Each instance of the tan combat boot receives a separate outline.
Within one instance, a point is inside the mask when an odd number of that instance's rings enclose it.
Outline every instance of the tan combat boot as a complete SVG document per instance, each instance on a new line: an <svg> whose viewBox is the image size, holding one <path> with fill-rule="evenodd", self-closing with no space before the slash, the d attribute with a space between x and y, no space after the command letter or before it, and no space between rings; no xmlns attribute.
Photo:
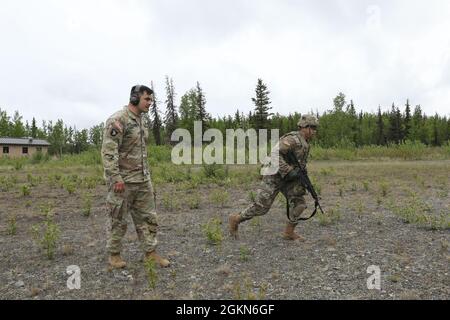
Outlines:
<svg viewBox="0 0 450 320"><path fill-rule="evenodd" d="M305 241L305 239L293 231L295 230L296 225L289 223L287 223L286 228L282 236L286 240L292 240Z"/></svg>
<svg viewBox="0 0 450 320"><path fill-rule="evenodd" d="M123 268L126 266L126 262L121 258L120 254L111 254L109 258L109 263L111 267L116 268Z"/></svg>
<svg viewBox="0 0 450 320"><path fill-rule="evenodd" d="M170 261L160 256L154 251L150 252L147 252L145 256L145 259L152 259L161 267L167 267L170 265Z"/></svg>
<svg viewBox="0 0 450 320"><path fill-rule="evenodd" d="M236 239L238 239L238 228L239 224L242 220L239 214L238 213L234 213L229 215L229 229L230 235Z"/></svg>

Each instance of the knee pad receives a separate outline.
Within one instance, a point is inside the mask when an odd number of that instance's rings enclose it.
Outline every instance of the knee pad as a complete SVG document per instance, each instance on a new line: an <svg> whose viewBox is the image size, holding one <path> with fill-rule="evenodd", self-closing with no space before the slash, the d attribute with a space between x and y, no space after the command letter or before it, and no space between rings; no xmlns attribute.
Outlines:
<svg viewBox="0 0 450 320"><path fill-rule="evenodd" d="M307 208L306 204L302 203L298 203L292 210L292 215L297 218L298 217L302 214L303 211Z"/></svg>

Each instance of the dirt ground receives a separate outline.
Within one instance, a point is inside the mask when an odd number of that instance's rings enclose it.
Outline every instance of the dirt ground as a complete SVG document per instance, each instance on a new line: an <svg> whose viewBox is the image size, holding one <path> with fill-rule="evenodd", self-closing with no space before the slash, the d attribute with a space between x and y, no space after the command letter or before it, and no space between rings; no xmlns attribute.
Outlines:
<svg viewBox="0 0 450 320"><path fill-rule="evenodd" d="M106 186L100 183L88 192L94 194L90 216L83 215L83 190L77 188L73 193L47 182L45 177L55 173L50 170L0 168L3 177L16 176L16 186L0 192L0 299L450 299L449 260L449 226L450 202L448 197L450 161L419 161L341 162L325 161L311 163L309 173L320 190L322 206L329 216L324 217L319 214L313 219L302 223L296 228L307 240L303 242L283 240L280 235L286 222L284 197L278 197L268 214L241 224L239 241L228 237L227 218L229 214L243 209L250 204L251 192L260 183L256 180L240 184L239 179L217 184L201 184L192 189L181 183L163 183L156 185L160 229L158 251L172 261L170 268L156 268L154 278L149 277L142 261L142 255L134 228L130 220L122 255L129 265L123 270L108 270L105 250L107 217L104 206ZM51 261L32 237L31 227L43 221L42 206L49 201L53 204L54 220L61 231L54 257ZM67 266L77 265L81 271L80 289L68 289ZM220 223L215 244L209 242L204 226L215 219ZM25 197L20 186L26 182L28 173L43 178ZM380 289L368 289L371 265L380 270ZM60 175L90 175L92 171L81 168L59 168ZM410 208L408 219L401 215L402 208ZM310 211L312 204L310 196L306 196ZM155 279L153 288L149 283L149 279ZM433 216L435 224L428 223ZM11 232L14 223L15 232Z"/></svg>

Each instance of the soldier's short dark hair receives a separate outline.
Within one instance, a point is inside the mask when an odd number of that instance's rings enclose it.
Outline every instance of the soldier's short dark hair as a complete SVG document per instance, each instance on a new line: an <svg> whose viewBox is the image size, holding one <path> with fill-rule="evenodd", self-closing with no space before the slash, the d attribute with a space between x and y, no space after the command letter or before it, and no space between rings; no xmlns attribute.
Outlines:
<svg viewBox="0 0 450 320"><path fill-rule="evenodd" d="M150 95L153 94L153 90L148 87L144 85L136 85L131 88L130 96L131 95L137 91L138 94L141 95L145 92Z"/></svg>
<svg viewBox="0 0 450 320"><path fill-rule="evenodd" d="M136 106L139 104L140 98L144 92L148 93L149 95L153 94L153 90L146 86L142 85L136 85L131 88L130 97L130 103L135 106Z"/></svg>

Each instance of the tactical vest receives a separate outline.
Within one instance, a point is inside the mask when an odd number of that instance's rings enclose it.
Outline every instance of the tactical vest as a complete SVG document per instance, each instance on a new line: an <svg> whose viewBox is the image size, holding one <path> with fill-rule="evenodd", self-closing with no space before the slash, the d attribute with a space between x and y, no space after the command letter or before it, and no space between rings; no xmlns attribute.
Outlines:
<svg viewBox="0 0 450 320"><path fill-rule="evenodd" d="M297 158L302 164L306 164L309 153L309 145L306 141L300 134L298 131L293 131L284 135L279 139L281 140L288 136L292 136L295 141L297 146L298 146L304 151L299 153L297 148L295 149L294 150L296 154Z"/></svg>

